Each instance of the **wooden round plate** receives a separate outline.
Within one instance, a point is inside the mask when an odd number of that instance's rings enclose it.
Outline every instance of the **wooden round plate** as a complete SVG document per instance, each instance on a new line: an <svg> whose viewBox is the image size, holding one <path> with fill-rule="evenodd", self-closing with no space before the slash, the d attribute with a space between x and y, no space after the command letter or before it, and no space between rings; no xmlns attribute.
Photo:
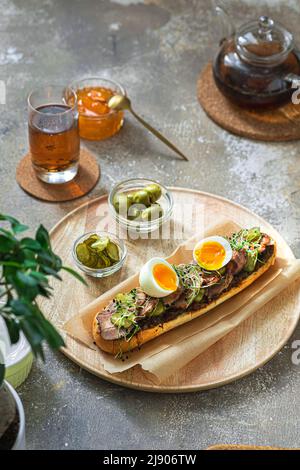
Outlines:
<svg viewBox="0 0 300 470"><path fill-rule="evenodd" d="M252 372L270 360L287 342L295 328L300 314L300 289L295 285L270 302L229 334L201 354L186 366L162 383L158 384L153 380L153 375L144 371L138 366L118 374L110 374L104 370L99 360L99 352L92 350L67 335L61 329L63 324L87 304L102 293L137 271L146 260L153 256L168 256L180 242L172 237L170 239L146 240L127 240L128 256L124 268L109 278L99 279L88 278L89 288L82 285L70 275L65 275L63 282L55 284L55 298L42 303L42 308L45 314L60 330L66 341L66 346L63 350L64 354L85 369L104 379L127 387L154 392L189 392L217 387L240 378ZM280 256L294 258L292 251L280 235L264 220L247 209L226 199L207 193L180 188L171 188L174 198L174 222L182 220L182 207L197 207L197 213L201 212L205 225L214 222L221 216L230 219L245 227L258 225L276 239ZM86 231L106 229L111 220L108 213L107 196L102 196L84 204L63 218L51 231L51 236L54 250L62 259L64 264L72 266L71 248L75 239ZM185 240L194 234L196 229L194 218L183 227Z"/></svg>

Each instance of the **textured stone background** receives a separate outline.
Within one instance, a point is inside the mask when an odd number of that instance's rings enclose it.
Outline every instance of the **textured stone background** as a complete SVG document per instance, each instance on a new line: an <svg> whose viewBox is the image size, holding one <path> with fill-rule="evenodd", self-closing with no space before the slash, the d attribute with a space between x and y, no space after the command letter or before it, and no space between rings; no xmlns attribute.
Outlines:
<svg viewBox="0 0 300 470"><path fill-rule="evenodd" d="M33 227L42 222L49 228L70 210L83 203L85 199L57 205L42 203L23 193L14 180L15 165L27 149L26 96L31 89L45 83L66 83L84 76L100 75L118 79L126 88L138 111L155 123L189 155L190 163L180 161L129 117L119 135L105 142L87 144L97 154L102 170L102 180L88 197L94 197L107 192L116 181L128 176L151 176L169 185L178 185L216 193L243 204L267 219L279 230L299 257L300 194L299 143L259 143L235 137L220 129L208 119L197 103L195 89L198 73L216 49L217 35L210 7L210 0L152 0L144 1L74 0L0 0L0 79L5 81L7 88L7 105L0 105L0 141L1 145L0 184L1 210L20 218ZM269 364L250 376L223 388L202 393L179 395L153 395L120 388L92 376L58 353L47 352L47 364L36 363L28 380L19 390L25 407L27 419L27 442L29 448L204 448L215 443L240 443L299 446L299 406L300 367L291 363L291 341ZM298 0L228 0L227 4L237 24L268 12L291 28L300 45L299 19L300 5ZM299 328L292 339L300 338Z"/></svg>

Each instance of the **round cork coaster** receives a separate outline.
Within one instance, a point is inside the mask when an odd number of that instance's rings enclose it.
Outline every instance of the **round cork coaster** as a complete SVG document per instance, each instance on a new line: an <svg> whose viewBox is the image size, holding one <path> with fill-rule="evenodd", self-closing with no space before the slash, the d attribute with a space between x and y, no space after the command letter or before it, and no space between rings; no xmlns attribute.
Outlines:
<svg viewBox="0 0 300 470"><path fill-rule="evenodd" d="M247 138L265 141L287 141L300 139L300 106L290 102L276 109L262 110L249 109L237 106L224 97L217 87L213 77L212 64L208 63L200 75L197 84L197 93L198 99L203 108L208 115L214 122L230 132Z"/></svg>
<svg viewBox="0 0 300 470"><path fill-rule="evenodd" d="M62 184L48 184L38 179L32 166L30 153L26 154L19 163L16 170L16 179L18 183L24 191L37 198L44 201L55 202L60 202L72 200L83 196L93 189L100 177L100 168L94 156L85 149L81 148L80 151L80 162L78 172L75 178L70 182Z"/></svg>

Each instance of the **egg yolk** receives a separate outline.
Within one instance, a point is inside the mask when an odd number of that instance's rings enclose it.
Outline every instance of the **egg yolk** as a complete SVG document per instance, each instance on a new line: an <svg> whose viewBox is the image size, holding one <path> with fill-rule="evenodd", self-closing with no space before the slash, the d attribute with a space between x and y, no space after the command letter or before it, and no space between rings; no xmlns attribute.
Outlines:
<svg viewBox="0 0 300 470"><path fill-rule="evenodd" d="M224 247L219 243L215 241L207 241L200 246L195 252L195 256L200 265L205 269L212 270L216 270L221 268L225 258L226 253Z"/></svg>
<svg viewBox="0 0 300 470"><path fill-rule="evenodd" d="M153 270L153 274L154 278L159 286L165 290L174 291L177 289L177 280L175 272L169 268L169 267L164 264L158 264L154 266Z"/></svg>

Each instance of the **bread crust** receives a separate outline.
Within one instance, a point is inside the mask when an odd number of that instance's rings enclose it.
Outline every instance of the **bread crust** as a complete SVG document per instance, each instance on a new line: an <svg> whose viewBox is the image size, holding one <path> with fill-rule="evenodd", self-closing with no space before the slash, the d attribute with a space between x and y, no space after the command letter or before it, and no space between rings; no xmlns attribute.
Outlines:
<svg viewBox="0 0 300 470"><path fill-rule="evenodd" d="M114 355L132 350L165 333L202 315L240 292L250 285L270 268L274 264L276 257L276 245L274 241L274 249L273 253L264 265L244 279L236 286L221 294L221 296L211 302L207 305L197 310L179 314L178 316L166 322L144 330L140 330L129 342L126 339L108 340L103 339L99 330L97 318L99 311L95 316L93 321L92 332L95 343L100 349L110 354Z"/></svg>

